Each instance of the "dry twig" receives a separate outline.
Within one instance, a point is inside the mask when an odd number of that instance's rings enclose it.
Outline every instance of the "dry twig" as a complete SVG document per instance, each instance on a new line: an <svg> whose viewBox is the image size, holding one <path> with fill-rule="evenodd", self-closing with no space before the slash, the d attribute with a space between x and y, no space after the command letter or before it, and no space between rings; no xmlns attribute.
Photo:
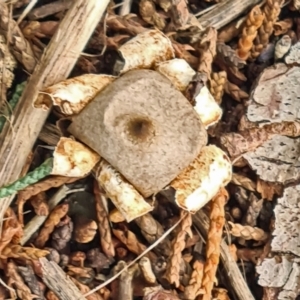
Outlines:
<svg viewBox="0 0 300 300"><path fill-rule="evenodd" d="M203 291L201 288L202 286L203 272L204 263L201 260L196 260L193 264L193 269L189 282L189 284L185 287L184 292L184 299L187 300L192 300L196 299L197 296L203 293Z"/></svg>
<svg viewBox="0 0 300 300"><path fill-rule="evenodd" d="M40 248L43 248L45 244L49 238L50 234L53 232L54 228L67 213L69 208L69 204L64 203L64 204L59 205L53 209L49 216L35 241L35 245Z"/></svg>
<svg viewBox="0 0 300 300"><path fill-rule="evenodd" d="M210 91L214 98L218 104L221 104L225 86L227 81L227 73L224 71L220 71L222 72L214 72L211 74L210 85Z"/></svg>
<svg viewBox="0 0 300 300"><path fill-rule="evenodd" d="M51 188L62 186L63 184L70 183L74 182L80 178L60 176L50 176L30 186L29 186L25 189L20 191L18 194L17 202L18 206L18 216L21 223L22 224L24 224L23 217L23 208L26 201L34 196L39 194L50 189Z"/></svg>
<svg viewBox="0 0 300 300"><path fill-rule="evenodd" d="M239 39L237 47L237 52L238 56L244 60L245 60L249 57L251 48L252 48L253 42L257 35L257 31L260 26L261 26L264 19L264 16L261 10L258 5L253 7L251 11L248 15L244 23L241 36Z"/></svg>
<svg viewBox="0 0 300 300"><path fill-rule="evenodd" d="M12 240L15 236L15 239L19 240L23 234L23 230L21 225L18 221L16 216L12 208L8 208L5 214L4 215L4 219L5 219L2 227L2 231L0 239L0 255L2 251Z"/></svg>
<svg viewBox="0 0 300 300"><path fill-rule="evenodd" d="M204 294L202 300L211 300L211 294L215 280L216 272L219 263L220 255L220 244L222 239L223 227L225 223L225 212L224 207L228 199L228 193L223 187L213 199L212 199L210 215L210 226L208 234L206 249L206 261L204 267L202 286L204 290Z"/></svg>
<svg viewBox="0 0 300 300"><path fill-rule="evenodd" d="M31 247L23 247L19 245L7 245L3 250L1 254L1 257L6 258L16 258L28 260L35 260L39 258L44 257L49 254L49 251Z"/></svg>
<svg viewBox="0 0 300 300"><path fill-rule="evenodd" d="M258 34L255 39L251 51L251 57L252 59L256 59L259 55L266 47L269 41L269 38L273 32L275 23L281 10L281 6L282 0L266 0L266 1L262 9L262 11L265 16L262 25L258 30Z"/></svg>
<svg viewBox="0 0 300 300"><path fill-rule="evenodd" d="M248 240L252 239L258 241L266 241L270 235L263 230L257 227L246 226L240 225L242 224L233 223L229 221L228 223L230 224L231 228L230 233L234 236L238 237L242 237L243 239Z"/></svg>
<svg viewBox="0 0 300 300"><path fill-rule="evenodd" d="M208 78L210 78L212 69L212 63L214 58L216 54L216 49L217 33L216 29L215 29L211 27L207 29L205 33L203 38L202 38L199 46L200 48L200 54L201 54L198 68L198 72L206 74Z"/></svg>
<svg viewBox="0 0 300 300"><path fill-rule="evenodd" d="M167 265L167 269L165 274L165 278L172 284L174 283L177 288L179 285L180 268L182 256L182 252L185 247L185 241L186 235L192 236L191 227L192 223L192 219L191 214L181 210L181 217L183 217L182 223L181 223L175 238L172 242L171 254Z"/></svg>

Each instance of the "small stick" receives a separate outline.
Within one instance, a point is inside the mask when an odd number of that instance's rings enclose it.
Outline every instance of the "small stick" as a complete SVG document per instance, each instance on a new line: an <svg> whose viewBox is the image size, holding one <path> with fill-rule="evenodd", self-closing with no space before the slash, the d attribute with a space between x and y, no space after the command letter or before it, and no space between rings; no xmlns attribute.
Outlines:
<svg viewBox="0 0 300 300"><path fill-rule="evenodd" d="M49 261L45 258L40 258L39 261L41 265L43 275L42 278L43 281L49 289L53 291L61 300L85 300L85 297L81 293L73 282L69 278L61 268L53 261Z"/></svg>
<svg viewBox="0 0 300 300"><path fill-rule="evenodd" d="M203 28L214 27L215 29L219 29L232 21L241 15L246 11L251 8L262 0L241 0L237 2L236 0L224 0L216 5L206 14L198 18L198 20Z"/></svg>

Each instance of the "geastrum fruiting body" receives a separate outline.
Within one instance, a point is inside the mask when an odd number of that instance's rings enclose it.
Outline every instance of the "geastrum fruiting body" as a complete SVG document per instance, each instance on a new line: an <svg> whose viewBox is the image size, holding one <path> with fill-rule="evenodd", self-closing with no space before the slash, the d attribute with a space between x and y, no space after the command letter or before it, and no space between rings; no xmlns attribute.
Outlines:
<svg viewBox="0 0 300 300"><path fill-rule="evenodd" d="M120 58L113 67L119 76L89 74L66 80L46 89L34 103L35 107L48 108L50 102L59 107L62 114L71 117L72 122L68 129L69 133L98 153L101 157L101 162L94 169L94 175L106 193L128 222L151 210L151 206L144 198L159 192L167 186L175 188L175 202L182 208L191 212L196 212L215 196L219 189L227 184L231 179L232 169L231 163L224 151L213 145L207 145L206 129L219 121L222 115L222 111L204 84L195 98L195 107L185 98L184 91L197 73L182 59L175 59L171 41L158 29L143 32L119 48Z"/></svg>

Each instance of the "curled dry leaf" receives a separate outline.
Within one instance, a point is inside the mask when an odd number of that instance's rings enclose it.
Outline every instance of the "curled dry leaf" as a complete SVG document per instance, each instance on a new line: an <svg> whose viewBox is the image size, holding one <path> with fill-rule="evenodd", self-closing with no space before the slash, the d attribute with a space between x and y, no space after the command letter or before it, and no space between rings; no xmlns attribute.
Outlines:
<svg viewBox="0 0 300 300"><path fill-rule="evenodd" d="M248 190L255 192L256 190L256 185L251 179L244 175L236 173L233 173L232 176L231 182L234 184L241 186Z"/></svg>
<svg viewBox="0 0 300 300"><path fill-rule="evenodd" d="M262 198L267 200L272 201L274 196L275 195L282 196L283 190L284 190L282 185L280 184L267 182L262 180L258 178L257 182L257 186L256 188L258 193L260 193Z"/></svg>
<svg viewBox="0 0 300 300"><path fill-rule="evenodd" d="M97 180L100 185L105 191L107 195L112 201L117 208L123 215L127 222L129 222L138 217L145 214L153 209L145 200L136 190L133 186L126 181L120 173L115 170L112 166L102 159L99 166L100 170L96 173Z"/></svg>
<svg viewBox="0 0 300 300"><path fill-rule="evenodd" d="M286 34L291 27L292 29L293 24L293 20L292 18L289 18L282 20L275 23L273 27L274 27L274 35L277 36L284 34Z"/></svg>
<svg viewBox="0 0 300 300"><path fill-rule="evenodd" d="M224 86L224 91L229 95L235 100L240 102L241 101L244 99L248 99L249 98L249 94L241 89L236 85L228 81L227 80Z"/></svg>
<svg viewBox="0 0 300 300"><path fill-rule="evenodd" d="M97 232L98 227L96 222L93 220L87 219L81 216L82 217L77 218L75 223L74 234L74 239L79 243L87 243L93 240Z"/></svg>
<svg viewBox="0 0 300 300"><path fill-rule="evenodd" d="M86 258L86 254L85 253L80 251L75 251L77 252L72 252L69 256L70 260L69 263L74 266L83 268L84 267L84 263Z"/></svg>
<svg viewBox="0 0 300 300"><path fill-rule="evenodd" d="M218 42L216 48L217 53L217 57L222 59L227 65L233 67L237 67L238 69L243 68L246 64L245 60L241 59L237 54L235 50L234 50L229 46L225 44L222 42Z"/></svg>
<svg viewBox="0 0 300 300"><path fill-rule="evenodd" d="M62 113L66 115L72 115L77 114L102 90L117 77L101 74L100 75L94 74L86 74L81 76L76 77L65 80L47 88L41 92L37 98L34 103L34 107L39 108L46 110L50 109L52 105L58 106Z"/></svg>
<svg viewBox="0 0 300 300"><path fill-rule="evenodd" d="M90 266L96 269L98 273L103 269L105 268L109 268L110 264L111 264L115 261L111 258L109 258L102 253L99 248L92 248L94 249L90 249L86 254L87 255L87 259L89 262L89 266Z"/></svg>
<svg viewBox="0 0 300 300"><path fill-rule="evenodd" d="M179 175L170 184L176 191L175 196L175 200L179 207L191 212L194 213L201 208L215 196L221 187L223 187L230 182L232 174L232 167L229 159L225 153L220 149L213 145L209 145L204 147L197 158Z"/></svg>
<svg viewBox="0 0 300 300"><path fill-rule="evenodd" d="M246 226L240 225L242 224L233 223L229 221L228 223L229 223L231 227L230 232L233 236L237 237L241 237L246 240L250 240L252 239L258 241L264 241L268 239L269 236L270 235L261 229L256 227Z"/></svg>
<svg viewBox="0 0 300 300"><path fill-rule="evenodd" d="M157 29L149 30L139 34L121 46L118 51L122 59L123 60L117 60L114 66L114 74L122 74L130 70L140 68L153 68L157 63L168 60L174 58L174 52L171 41L162 32Z"/></svg>
<svg viewBox="0 0 300 300"><path fill-rule="evenodd" d="M121 212L118 209L114 208L109 214L109 218L110 222L115 223L120 223L125 221L125 219Z"/></svg>
<svg viewBox="0 0 300 300"><path fill-rule="evenodd" d="M139 12L143 20L149 24L156 25L154 26L161 30L165 27L166 23L164 19L156 10L156 8L154 2L151 0L141 0L139 3Z"/></svg>
<svg viewBox="0 0 300 300"><path fill-rule="evenodd" d="M220 288L214 288L212 292L212 298L213 296L212 300L230 300L229 296L228 295L228 291L226 289Z"/></svg>
<svg viewBox="0 0 300 300"><path fill-rule="evenodd" d="M144 288L144 295L143 300L162 300L160 299L169 300L179 300L178 296L177 296L173 293L170 291L165 290L160 286L156 286L158 287L150 287Z"/></svg>
<svg viewBox="0 0 300 300"><path fill-rule="evenodd" d="M100 156L89 148L82 144L70 138L61 137L55 149L53 156L54 157L53 168L51 174L54 175L59 175L71 177L82 177L86 175L91 172L93 168L100 159Z"/></svg>
<svg viewBox="0 0 300 300"><path fill-rule="evenodd" d="M252 249L248 248L240 248L242 249L237 249L236 254L238 258L239 259L245 261L251 261L256 265L258 261L258 260L263 253L263 249L261 248L256 248Z"/></svg>

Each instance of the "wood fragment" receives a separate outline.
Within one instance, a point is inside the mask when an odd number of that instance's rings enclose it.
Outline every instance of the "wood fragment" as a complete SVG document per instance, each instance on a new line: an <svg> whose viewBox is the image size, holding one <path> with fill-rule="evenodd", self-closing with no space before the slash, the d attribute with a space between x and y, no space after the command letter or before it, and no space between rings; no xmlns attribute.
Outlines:
<svg viewBox="0 0 300 300"><path fill-rule="evenodd" d="M49 3L36 8L31 10L29 14L27 15L28 19L32 20L36 20L41 19L46 17L60 12L65 10L69 8L71 4L71 1L59 0L57 1L53 1Z"/></svg>
<svg viewBox="0 0 300 300"><path fill-rule="evenodd" d="M234 0L224 0L217 5L211 10L206 14L198 18L199 22L203 28L212 27L216 29L220 29L225 25L229 23L238 17L254 5L258 4L261 0L241 0L237 2Z"/></svg>
<svg viewBox="0 0 300 300"><path fill-rule="evenodd" d="M76 286L69 278L65 273L55 262L49 261L45 258L40 258L39 261L41 264L42 272L43 274L42 279L46 286L50 289L62 300L85 300L85 298L80 292Z"/></svg>

